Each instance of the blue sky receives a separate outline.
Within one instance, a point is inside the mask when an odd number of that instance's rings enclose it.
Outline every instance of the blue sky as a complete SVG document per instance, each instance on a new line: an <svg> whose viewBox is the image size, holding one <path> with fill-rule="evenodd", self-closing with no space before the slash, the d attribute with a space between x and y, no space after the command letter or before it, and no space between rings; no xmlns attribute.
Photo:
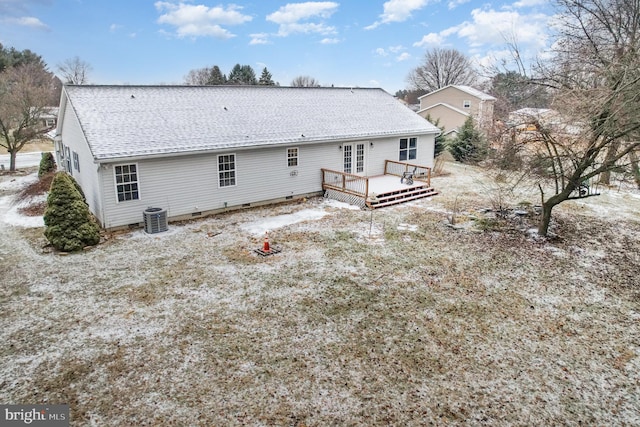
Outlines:
<svg viewBox="0 0 640 427"><path fill-rule="evenodd" d="M323 85L372 87L381 87L391 93L407 87L406 75L420 63L427 49L434 47L456 48L484 65L507 56L505 38L516 39L525 57L529 57L548 46L552 9L546 0L526 0L495 2L464 0L314 1L298 3L272 0L222 2L205 0L161 1L133 0L0 0L0 44L21 50L29 49L42 56L52 72L63 60L77 56L91 65L90 82L97 84L181 84L189 70L217 64L226 75L236 63L252 65L258 76L265 65L280 85L288 85L298 75L311 75Z"/></svg>

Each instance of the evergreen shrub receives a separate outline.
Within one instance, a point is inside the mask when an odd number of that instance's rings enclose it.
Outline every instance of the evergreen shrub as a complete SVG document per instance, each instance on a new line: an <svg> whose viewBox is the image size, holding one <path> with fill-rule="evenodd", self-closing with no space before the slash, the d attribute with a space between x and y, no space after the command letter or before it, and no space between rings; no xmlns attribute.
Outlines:
<svg viewBox="0 0 640 427"><path fill-rule="evenodd" d="M100 239L100 228L89 210L88 206L84 200L83 195L78 191L76 180L65 172L59 172L54 175L48 197L44 216L45 228L45 236L54 248L68 252L78 251L87 246L97 245Z"/></svg>

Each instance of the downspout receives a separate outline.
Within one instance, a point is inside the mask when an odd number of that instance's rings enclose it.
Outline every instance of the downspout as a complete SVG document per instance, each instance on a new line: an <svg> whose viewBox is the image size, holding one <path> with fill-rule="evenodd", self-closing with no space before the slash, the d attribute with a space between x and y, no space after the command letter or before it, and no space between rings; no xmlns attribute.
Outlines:
<svg viewBox="0 0 640 427"><path fill-rule="evenodd" d="M98 171L97 169L98 175L99 188L100 206L100 215L102 219L102 227L106 229L106 221L104 207L104 201L103 192L104 188L103 177L103 172L104 168L102 163L98 163Z"/></svg>

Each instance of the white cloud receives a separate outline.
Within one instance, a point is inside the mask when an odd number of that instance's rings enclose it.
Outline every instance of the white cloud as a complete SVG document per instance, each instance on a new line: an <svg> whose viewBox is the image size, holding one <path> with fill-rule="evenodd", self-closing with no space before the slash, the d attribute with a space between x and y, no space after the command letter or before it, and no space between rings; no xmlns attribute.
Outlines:
<svg viewBox="0 0 640 427"><path fill-rule="evenodd" d="M416 47L433 46L442 45L444 42L444 37L440 34L434 33L430 33L422 37L420 41L413 43L413 46Z"/></svg>
<svg viewBox="0 0 640 427"><path fill-rule="evenodd" d="M181 3L174 3L159 1L155 3L156 9L162 14L158 19L158 23L170 25L175 27L177 37L190 37L209 36L222 39L226 39L236 36L221 26L239 25L252 20L251 16L245 15L240 12L242 7L235 5L209 7L204 5L196 5Z"/></svg>
<svg viewBox="0 0 640 427"><path fill-rule="evenodd" d="M251 45L260 45L269 44L269 40L268 39L269 35L266 33L256 33L254 34L250 34L251 40L249 43Z"/></svg>
<svg viewBox="0 0 640 427"><path fill-rule="evenodd" d="M452 10L459 6L469 2L470 0L450 0L448 4L448 9L451 10ZM548 0L543 0L546 1Z"/></svg>
<svg viewBox="0 0 640 427"><path fill-rule="evenodd" d="M50 31L50 27L45 24L37 18L33 17L22 17L18 18L11 18L4 21L17 25L28 27L39 30Z"/></svg>
<svg viewBox="0 0 640 427"><path fill-rule="evenodd" d="M291 3L281 7L277 11L267 15L266 20L275 23L279 25L278 36L287 36L294 33L308 33L335 34L336 31L334 27L326 25L323 20L330 18L334 12L338 9L339 4L334 2L306 2L302 3ZM313 20L321 22L307 22Z"/></svg>
<svg viewBox="0 0 640 427"><path fill-rule="evenodd" d="M114 24L116 23L112 24L111 24L109 28L110 32L115 32L122 28L123 28L123 26L119 24Z"/></svg>
<svg viewBox="0 0 640 427"><path fill-rule="evenodd" d="M539 14L522 15L514 11L501 11L474 9L471 13L473 21L467 21L455 28L458 36L467 40L469 44L477 46L487 44L504 44L506 40L514 37L518 41L541 48L545 45L548 38L548 16Z"/></svg>
<svg viewBox="0 0 640 427"><path fill-rule="evenodd" d="M401 45L396 45L398 46L390 46L388 49L390 52L395 53L401 52L407 49L405 47Z"/></svg>
<svg viewBox="0 0 640 427"><path fill-rule="evenodd" d="M548 0L521 0L514 3L513 3L512 7L517 8L521 8L532 7L542 5L546 5L548 4Z"/></svg>
<svg viewBox="0 0 640 427"><path fill-rule="evenodd" d="M429 0L389 0L383 4L383 13L379 16L380 20L364 28L368 30L377 28L381 24L396 22L401 22L405 21L411 17L411 13L424 7L428 4Z"/></svg>
<svg viewBox="0 0 640 427"><path fill-rule="evenodd" d="M399 45L395 45L397 46L391 46L385 49L386 48L376 48L374 52L379 56L385 57L393 53L393 54L397 54L402 52L406 50L405 46ZM405 55L404 53L403 55L399 55L401 56Z"/></svg>
<svg viewBox="0 0 640 427"><path fill-rule="evenodd" d="M471 47L471 52L478 51L481 46L503 46L508 42L514 41L520 45L534 51L544 48L549 38L548 30L550 16L542 14L521 14L516 11L502 11L475 9L471 13L471 20L465 21L458 25L447 28L437 33L430 33L426 35L419 41L412 43L414 47L437 46L446 44L447 38L454 36L465 40L467 45Z"/></svg>
<svg viewBox="0 0 640 427"><path fill-rule="evenodd" d="M336 44L340 43L340 39L336 38L325 38L320 41L321 44Z"/></svg>
<svg viewBox="0 0 640 427"><path fill-rule="evenodd" d="M411 56L409 53L405 52L401 53L395 60L399 62L407 60L411 58Z"/></svg>

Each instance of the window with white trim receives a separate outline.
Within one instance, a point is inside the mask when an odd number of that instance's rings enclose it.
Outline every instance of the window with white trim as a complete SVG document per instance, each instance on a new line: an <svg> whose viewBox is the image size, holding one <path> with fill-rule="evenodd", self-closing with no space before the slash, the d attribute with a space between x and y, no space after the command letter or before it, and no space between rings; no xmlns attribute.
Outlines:
<svg viewBox="0 0 640 427"><path fill-rule="evenodd" d="M468 109L471 107L471 101L469 100L464 100L463 103L463 108Z"/></svg>
<svg viewBox="0 0 640 427"><path fill-rule="evenodd" d="M65 145L64 150L65 156L64 154L65 160L65 170L70 174L72 174L71 161L70 147L66 146Z"/></svg>
<svg viewBox="0 0 640 427"><path fill-rule="evenodd" d="M343 171L346 173L351 173L352 171L352 165L353 155L352 146L350 145L344 145L343 148Z"/></svg>
<svg viewBox="0 0 640 427"><path fill-rule="evenodd" d="M415 160L417 157L417 140L416 136L411 138L401 138L400 140L399 161Z"/></svg>
<svg viewBox="0 0 640 427"><path fill-rule="evenodd" d="M73 151L73 165L75 170L80 171L79 161L79 157L77 153L78 152Z"/></svg>
<svg viewBox="0 0 640 427"><path fill-rule="evenodd" d="M236 186L236 175L235 154L228 154L226 155L218 155L218 167L219 183L219 187Z"/></svg>
<svg viewBox="0 0 640 427"><path fill-rule="evenodd" d="M287 148L287 163L288 167L294 167L298 166L299 162L299 152L298 148Z"/></svg>
<svg viewBox="0 0 640 427"><path fill-rule="evenodd" d="M365 145L363 144L357 144L356 147L356 173L362 173L364 170L364 157L365 159L364 149Z"/></svg>
<svg viewBox="0 0 640 427"><path fill-rule="evenodd" d="M114 168L117 198L118 202L120 202L139 199L139 186L137 166L136 164L130 164L126 165L116 165Z"/></svg>

